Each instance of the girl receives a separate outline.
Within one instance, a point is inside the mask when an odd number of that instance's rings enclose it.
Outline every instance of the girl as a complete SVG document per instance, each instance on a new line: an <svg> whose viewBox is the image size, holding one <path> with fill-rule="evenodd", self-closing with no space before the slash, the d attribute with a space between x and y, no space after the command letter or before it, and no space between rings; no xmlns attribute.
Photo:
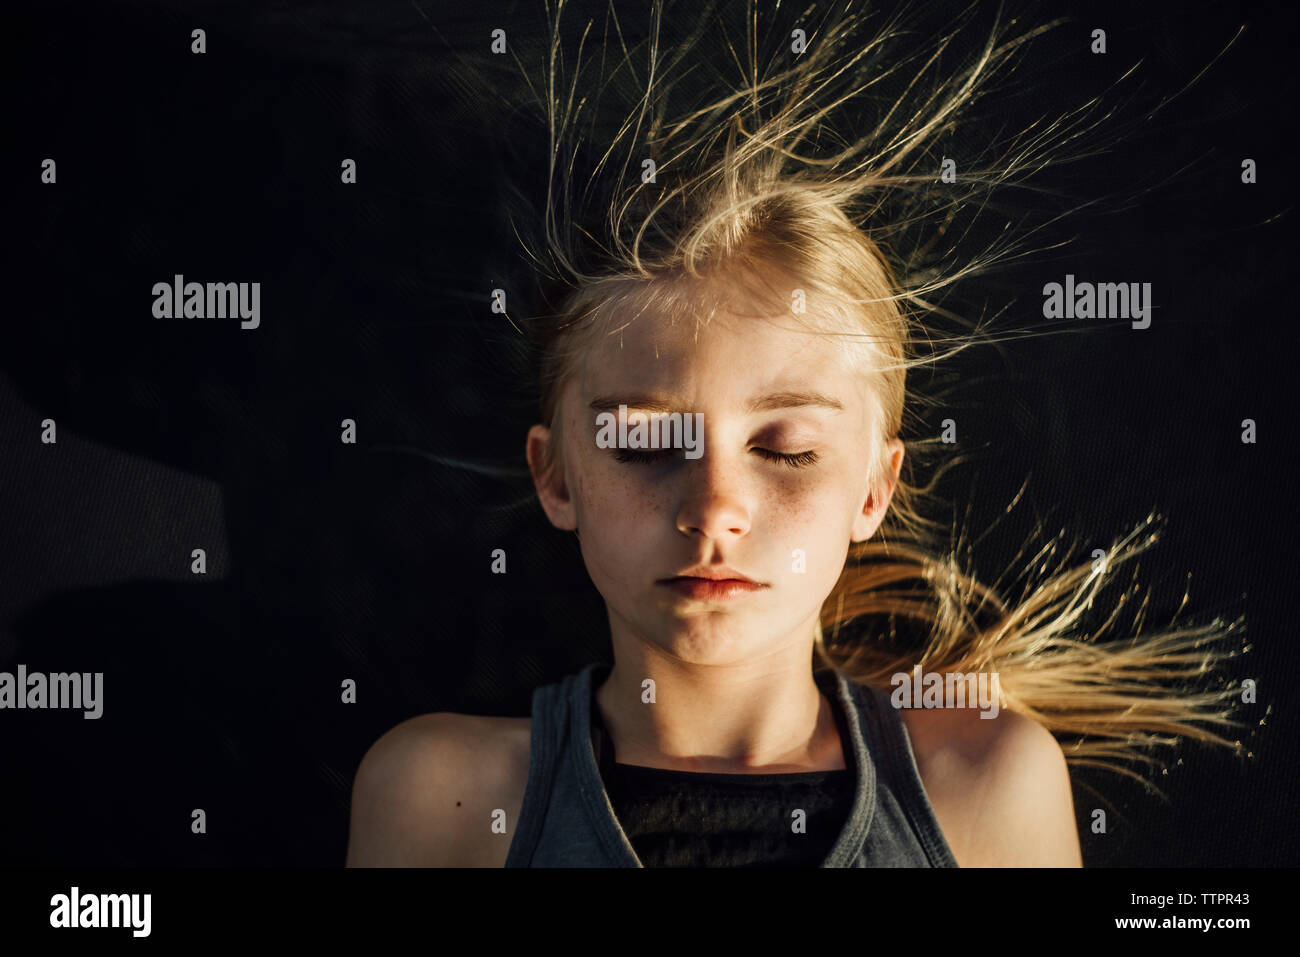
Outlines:
<svg viewBox="0 0 1300 957"><path fill-rule="evenodd" d="M1153 761L1139 749L1183 737L1228 744L1204 725L1228 725L1228 690L1190 690L1179 682L1217 667L1220 643L1241 625L1218 623L1103 645L1080 627L1104 581L1155 540L1146 522L1090 564L1046 573L1014 603L964 573L954 549L938 550L913 460L926 446L903 440L905 410L925 398L909 390L906 373L990 337L980 326L944 336L937 292L1011 254L999 241L959 268L931 248L984 205L987 194L1061 158L1056 147L1084 132L1086 115L1030 126L990 162L933 151L1033 32L1007 40L999 21L968 68L912 101L913 89L959 31L943 32L928 64L893 57L894 22L863 40L857 15L784 29L760 72L758 11L751 12L746 63L718 28L710 47L733 55L745 83L715 99L669 107L681 65L711 22L664 43L661 4L654 4L644 64L631 54L584 90L593 98L634 86L631 109L608 131L592 118L593 154L581 152L585 91L562 85L559 3L552 29L545 98L549 151L537 262L548 307L527 330L540 358L540 422L527 433L526 455L539 501L553 526L576 533L586 567L607 608L614 657L536 691L528 719L436 713L405 721L372 747L357 773L348 864L448 866L1079 866L1082 860L1067 765ZM869 136L849 135L876 86L903 77ZM569 183L588 165L580 197ZM907 241L923 222L928 241Z"/></svg>

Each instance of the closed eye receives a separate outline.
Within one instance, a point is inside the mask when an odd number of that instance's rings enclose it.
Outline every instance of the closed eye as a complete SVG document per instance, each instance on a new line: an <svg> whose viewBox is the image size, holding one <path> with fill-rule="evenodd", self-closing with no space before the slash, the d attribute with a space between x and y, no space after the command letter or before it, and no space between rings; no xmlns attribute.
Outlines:
<svg viewBox="0 0 1300 957"><path fill-rule="evenodd" d="M772 461L779 461L793 468L802 468L814 464L818 459L817 453L812 450L791 454L779 453L764 449L753 449L762 456Z"/></svg>
<svg viewBox="0 0 1300 957"><path fill-rule="evenodd" d="M781 453L756 447L753 451L769 461L778 462L793 468L803 468L814 464L818 459L817 453L812 450L796 453ZM674 450L656 450L652 451L625 449L614 449L614 456L619 462L646 464L662 460L667 455L671 454Z"/></svg>
<svg viewBox="0 0 1300 957"><path fill-rule="evenodd" d="M651 451L624 449L614 449L614 456L619 462L646 463L662 460L664 456L669 454L674 450L661 450Z"/></svg>

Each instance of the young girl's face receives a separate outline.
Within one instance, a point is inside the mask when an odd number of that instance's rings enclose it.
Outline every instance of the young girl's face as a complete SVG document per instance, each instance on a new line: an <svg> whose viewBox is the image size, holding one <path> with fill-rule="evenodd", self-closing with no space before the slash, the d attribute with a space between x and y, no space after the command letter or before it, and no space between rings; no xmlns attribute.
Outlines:
<svg viewBox="0 0 1300 957"><path fill-rule="evenodd" d="M882 520L893 481L869 495L868 466L873 452L871 391L863 373L851 370L834 340L752 318L721 316L702 326L641 316L620 332L598 338L562 394L564 483L559 492L538 488L550 518L559 528L577 529L586 568L608 606L615 643L639 639L680 660L700 664L728 664L810 644L820 607L843 570L850 542L868 539ZM689 459L682 448L649 451L649 462L619 461L625 450L598 447L598 411L646 411L651 401L683 414L703 413L703 455ZM699 565L721 565L764 586L726 598L690 593L665 582ZM902 445L890 442L892 479L901 463ZM549 430L536 425L529 446L543 442Z"/></svg>

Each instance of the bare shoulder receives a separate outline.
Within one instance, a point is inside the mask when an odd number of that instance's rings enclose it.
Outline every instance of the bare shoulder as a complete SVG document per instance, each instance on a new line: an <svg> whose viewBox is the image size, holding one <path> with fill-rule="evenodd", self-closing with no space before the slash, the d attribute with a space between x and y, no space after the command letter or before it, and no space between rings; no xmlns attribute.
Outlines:
<svg viewBox="0 0 1300 957"><path fill-rule="evenodd" d="M901 713L914 750L922 782L946 838L960 866L1079 867L1082 862L1069 776L1064 755L1054 736L1036 721L1005 708L992 719L982 717L977 709L903 709Z"/></svg>
<svg viewBox="0 0 1300 957"><path fill-rule="evenodd" d="M529 764L531 718L498 718L439 712L409 718L383 735L363 756L353 786L347 866L415 867L503 866L522 805Z"/></svg>

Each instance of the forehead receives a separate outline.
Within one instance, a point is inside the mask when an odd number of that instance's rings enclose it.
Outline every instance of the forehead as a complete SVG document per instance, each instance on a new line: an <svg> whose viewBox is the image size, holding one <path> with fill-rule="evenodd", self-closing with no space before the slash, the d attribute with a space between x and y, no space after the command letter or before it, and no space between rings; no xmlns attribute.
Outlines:
<svg viewBox="0 0 1300 957"><path fill-rule="evenodd" d="M719 311L705 320L668 318L646 311L625 324L610 323L608 328L595 333L583 357L578 377L579 391L584 397L615 394L658 394L688 402L695 406L740 404L759 394L780 391L815 391L837 399L847 410L861 407L867 398L866 376L849 359L842 340L793 321Z"/></svg>

